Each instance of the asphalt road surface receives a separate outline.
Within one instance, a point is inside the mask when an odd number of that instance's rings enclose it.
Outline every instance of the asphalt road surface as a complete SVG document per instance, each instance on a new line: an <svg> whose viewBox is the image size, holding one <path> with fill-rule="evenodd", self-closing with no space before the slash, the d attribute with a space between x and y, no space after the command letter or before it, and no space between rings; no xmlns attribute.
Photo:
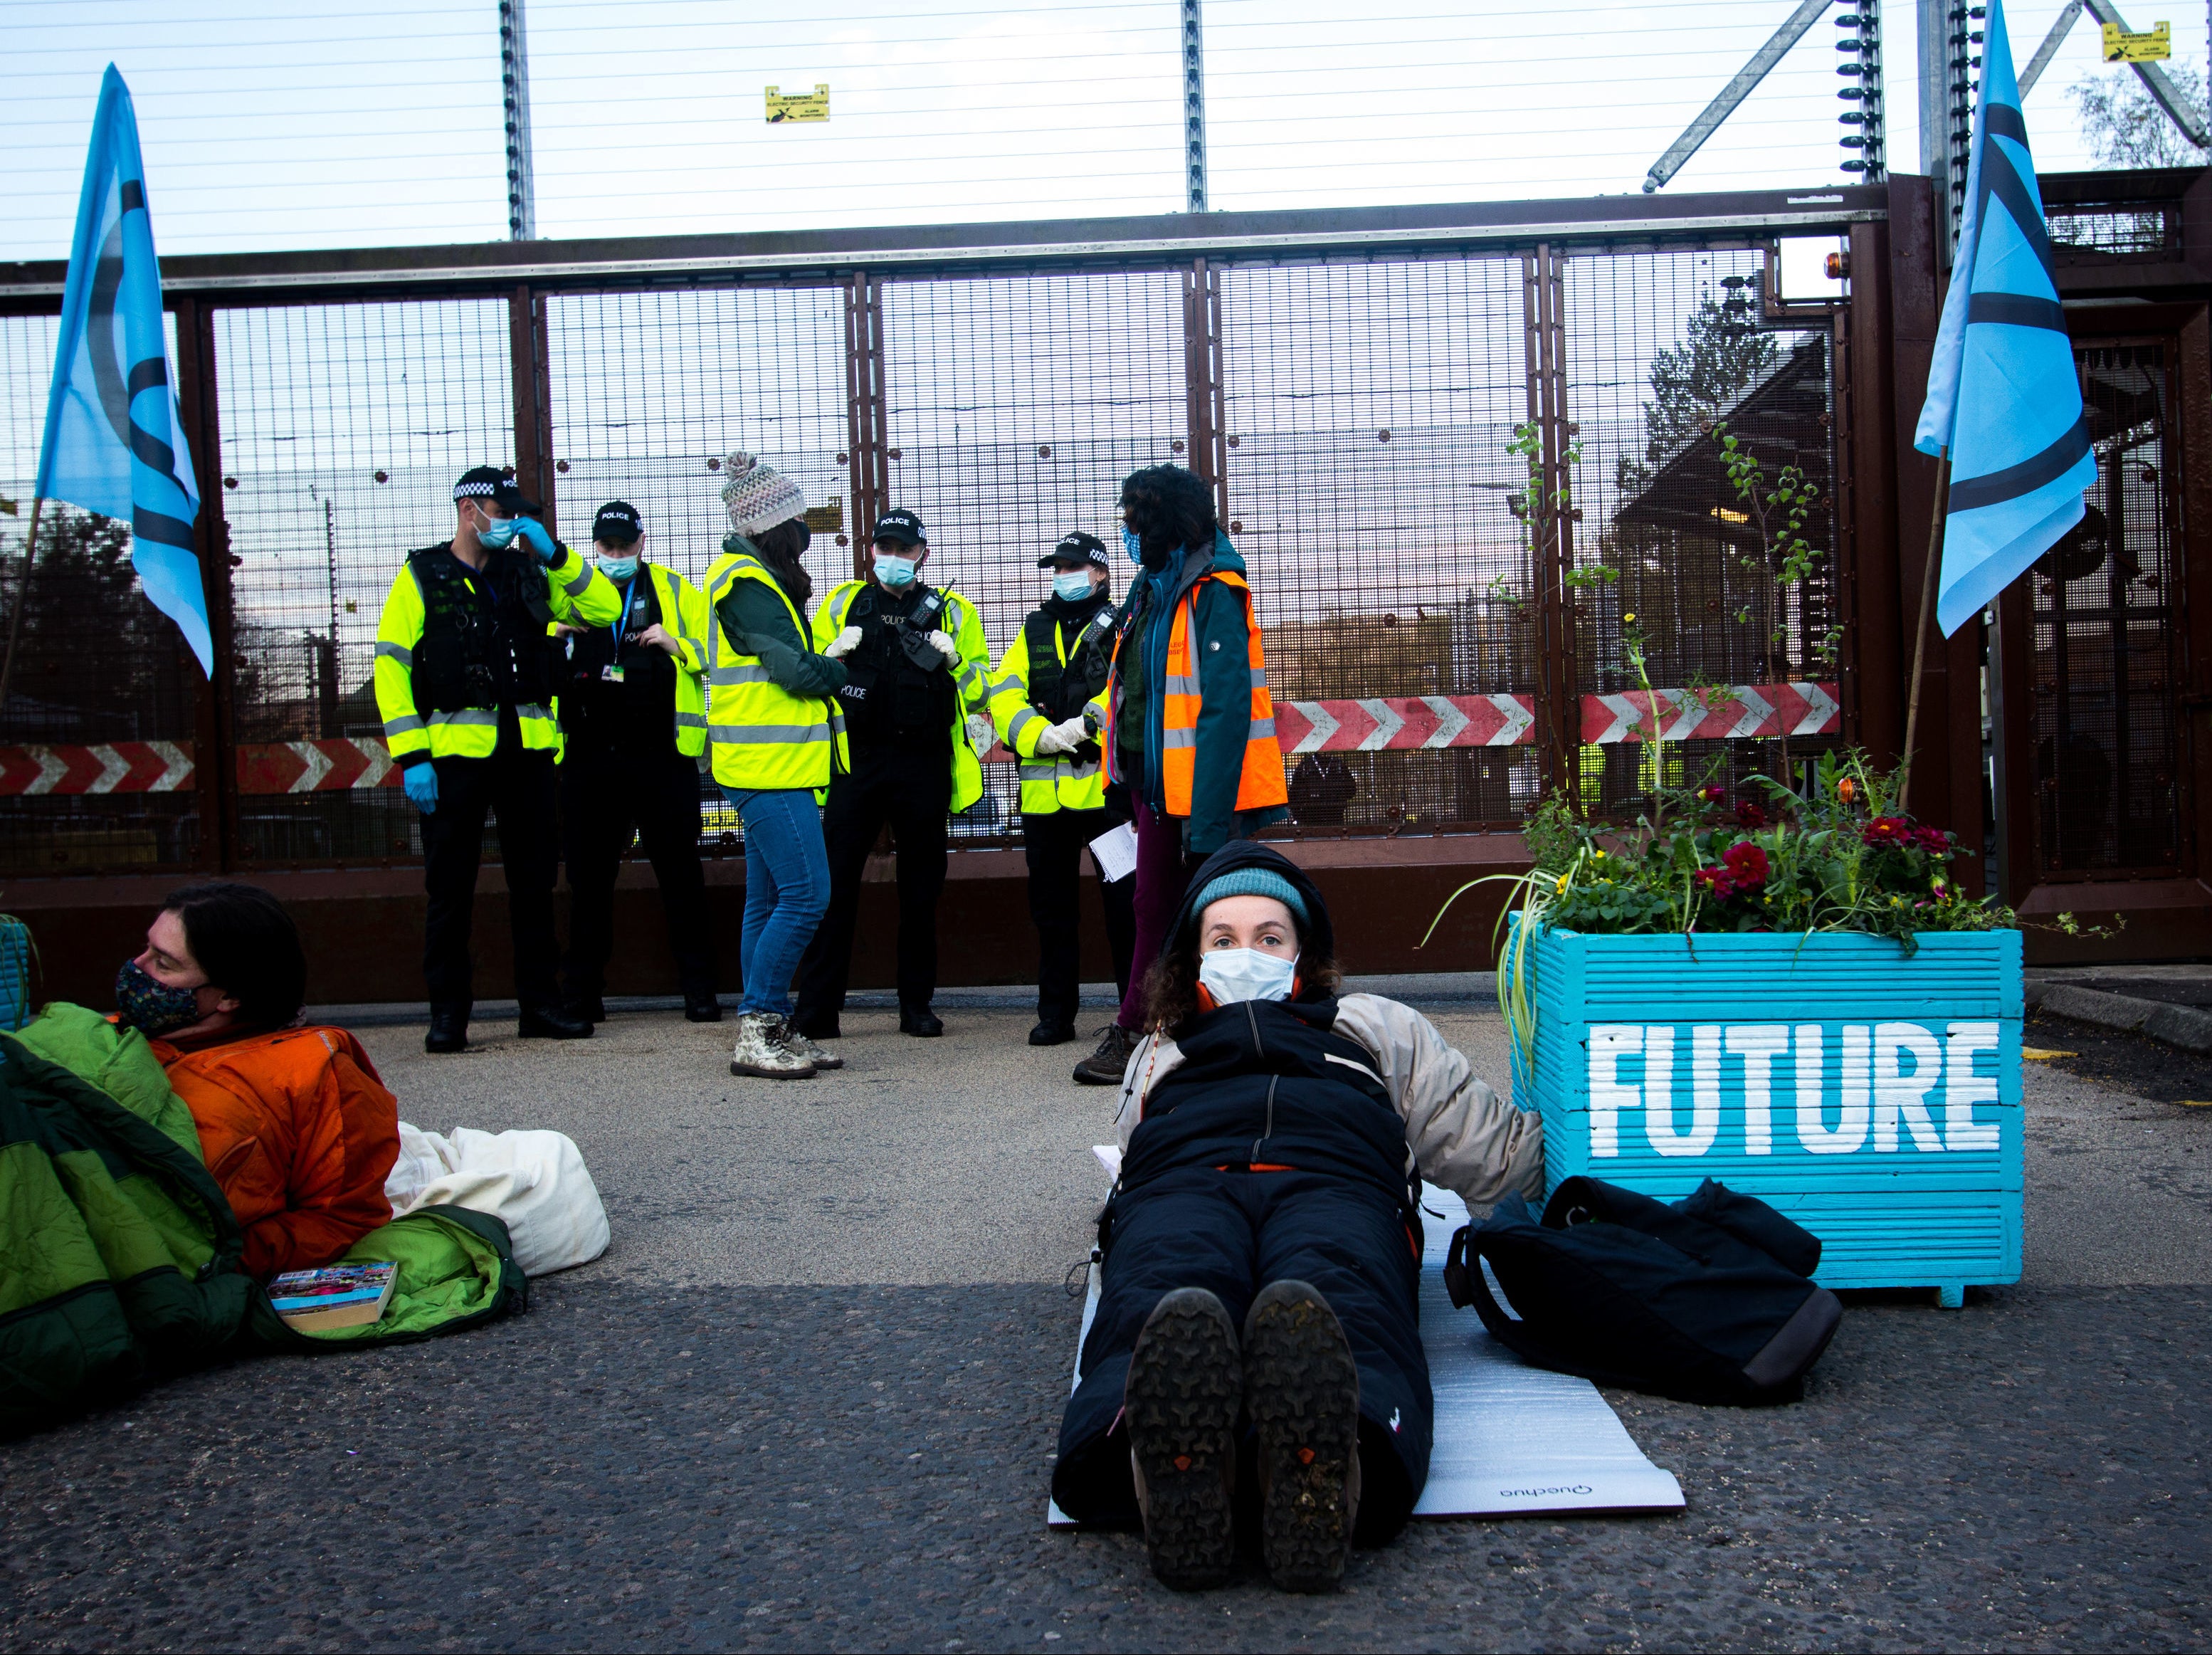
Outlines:
<svg viewBox="0 0 2212 1655"><path fill-rule="evenodd" d="M963 1009L939 1043L900 1038L887 1012L848 1014L847 1072L801 1086L730 1080L722 1030L662 1014L618 1017L586 1046L492 1040L465 1057L428 1060L405 1027L366 1034L410 1118L426 1127L554 1125L578 1139L605 1196L617 1239L601 1263L535 1283L526 1317L418 1347L258 1360L196 1374L0 1452L0 1640L9 1648L2194 1648L2212 1646L2205 1375L2212 1367L2212 1116L2031 1065L2026 1280L1942 1313L1920 1297L1856 1295L1802 1404L1763 1411L1708 1409L1607 1392L1644 1451L1684 1484L1684 1516L1423 1523L1355 1561L1345 1592L1322 1601L1277 1595L1255 1564L1224 1591L1181 1597L1152 1582L1134 1535L1048 1532L1042 1512L1079 1309L1062 1288L1104 1186L1087 1146L1105 1137L1106 1094L1066 1084L1077 1048L1032 1050L1023 1012ZM1437 1016L1481 1067L1503 1073L1498 1019L1463 1003Z"/></svg>

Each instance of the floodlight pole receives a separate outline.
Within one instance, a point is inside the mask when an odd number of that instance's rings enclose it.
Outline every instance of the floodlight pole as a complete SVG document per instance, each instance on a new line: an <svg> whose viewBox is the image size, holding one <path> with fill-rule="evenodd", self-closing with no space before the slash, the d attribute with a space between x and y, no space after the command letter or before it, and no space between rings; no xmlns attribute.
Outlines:
<svg viewBox="0 0 2212 1655"><path fill-rule="evenodd" d="M524 0L500 0L499 9L510 239L519 240L535 239L536 234Z"/></svg>
<svg viewBox="0 0 2212 1655"><path fill-rule="evenodd" d="M1187 210L1196 214L1207 210L1206 149L1205 123L1201 0L1182 0L1182 51L1183 79L1185 166L1187 179Z"/></svg>
<svg viewBox="0 0 2212 1655"><path fill-rule="evenodd" d="M1642 188L1646 194L1656 192L1677 173L1830 6L1833 0L1802 0L1797 9L1724 88L1650 168ZM1186 0L1187 10L1194 8L1195 0Z"/></svg>

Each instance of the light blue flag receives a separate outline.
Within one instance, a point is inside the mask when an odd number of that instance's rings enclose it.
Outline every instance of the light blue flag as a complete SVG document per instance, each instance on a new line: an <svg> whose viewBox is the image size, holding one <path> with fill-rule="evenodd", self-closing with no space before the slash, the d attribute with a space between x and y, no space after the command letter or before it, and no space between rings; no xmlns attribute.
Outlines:
<svg viewBox="0 0 2212 1655"><path fill-rule="evenodd" d="M1933 455L1949 449L1952 478L1942 549L1936 619L1947 637L1978 613L2083 516L2082 495L2097 476L2062 307L2000 1L1989 0L1982 74L1960 240L1916 435L1916 447Z"/></svg>
<svg viewBox="0 0 2212 1655"><path fill-rule="evenodd" d="M133 563L146 596L179 626L205 672L212 673L211 637L193 527L200 503L168 362L160 276L148 210L135 115L127 87L112 64L106 69L95 116L69 267L36 492L131 524Z"/></svg>

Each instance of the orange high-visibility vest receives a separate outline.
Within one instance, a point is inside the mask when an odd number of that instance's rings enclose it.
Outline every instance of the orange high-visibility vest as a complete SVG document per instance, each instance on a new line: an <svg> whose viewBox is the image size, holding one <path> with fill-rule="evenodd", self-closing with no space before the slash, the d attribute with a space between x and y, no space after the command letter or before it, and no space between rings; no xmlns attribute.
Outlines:
<svg viewBox="0 0 2212 1655"><path fill-rule="evenodd" d="M1224 581L1243 592L1248 611L1248 652L1250 691L1250 722L1235 806L1239 812L1285 804L1287 787L1266 675L1261 626L1250 606L1249 587L1241 575L1224 570L1204 575L1188 589L1174 613L1164 677L1163 776L1164 802L1170 815L1186 818L1191 815L1196 754L1196 729L1201 702L1198 665L1193 655L1194 601L1200 589L1208 580Z"/></svg>

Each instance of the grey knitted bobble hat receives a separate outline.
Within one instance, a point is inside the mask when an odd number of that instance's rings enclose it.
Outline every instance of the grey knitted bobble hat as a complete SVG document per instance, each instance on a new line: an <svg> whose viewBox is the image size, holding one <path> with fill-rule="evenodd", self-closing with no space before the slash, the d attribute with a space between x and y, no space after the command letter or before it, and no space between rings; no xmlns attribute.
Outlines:
<svg viewBox="0 0 2212 1655"><path fill-rule="evenodd" d="M806 505L796 484L750 454L741 451L730 453L723 461L726 480L720 492L734 532L750 538L805 514Z"/></svg>

